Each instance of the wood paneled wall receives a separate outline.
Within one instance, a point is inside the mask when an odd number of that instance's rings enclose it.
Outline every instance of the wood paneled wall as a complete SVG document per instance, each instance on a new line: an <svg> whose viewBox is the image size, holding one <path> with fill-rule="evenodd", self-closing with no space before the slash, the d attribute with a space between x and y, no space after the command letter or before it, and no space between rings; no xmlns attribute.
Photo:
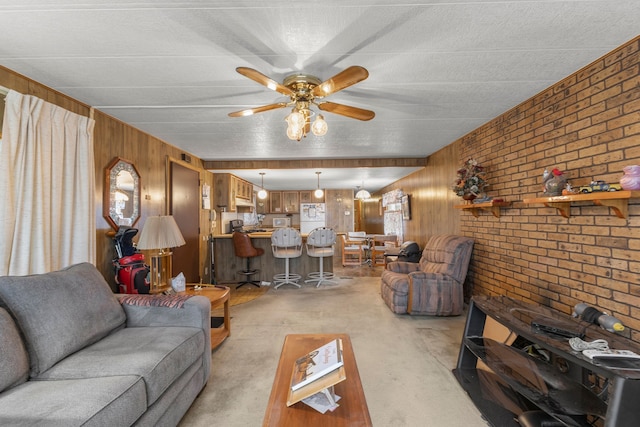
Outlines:
<svg viewBox="0 0 640 427"><path fill-rule="evenodd" d="M325 190L325 199L327 212L326 215L326 226L333 229L338 233L342 233L353 230L354 224L354 215L353 202L354 194L353 190L345 189L340 190Z"/></svg>
<svg viewBox="0 0 640 427"><path fill-rule="evenodd" d="M411 220L404 220L404 241L416 241L423 248L429 237L439 234L455 234L460 232L460 226L459 213L453 207L454 203L459 203L459 198L450 190L459 164L458 143L447 146L428 158L426 167L382 189L376 196L380 196L389 191L400 189L406 194L411 195Z"/></svg>
<svg viewBox="0 0 640 427"><path fill-rule="evenodd" d="M364 201L353 201L360 204L361 227L361 231L365 231L369 234L384 234L384 216L382 212L381 202L381 198L377 197L372 197L372 199Z"/></svg>
<svg viewBox="0 0 640 427"><path fill-rule="evenodd" d="M162 215L167 213L167 199L166 195L168 178L167 165L170 159L180 162L183 151L97 110L92 110L91 107L6 68L0 66L0 85L24 94L33 95L78 114L95 118L94 140L96 183L95 201L96 205L97 249L97 267L115 290L115 285L112 260L115 256L112 240L107 234L112 229L102 215L102 203L105 175L105 168L114 157L121 157L134 163L141 176L141 217L135 227L141 230L146 218L153 215ZM208 278L208 243L206 239L209 234L209 211L201 210L200 215L201 250L200 269L203 278ZM192 161L189 165L199 171L201 184L205 182L213 187L213 175L202 167L202 161L191 155Z"/></svg>
<svg viewBox="0 0 640 427"><path fill-rule="evenodd" d="M205 182L213 188L213 175L202 167L202 161L191 154L191 164L180 160L183 151L101 112L96 111L94 117L96 121L94 139L95 143L96 195L102 195L104 183L104 169L113 157L123 157L136 165L141 176L141 218L135 227L141 230L145 220L149 216L168 214L167 196L169 177L169 162L176 162L198 171L200 175L200 189ZM102 201L97 204L97 227L98 257L97 261L98 267L111 283L113 275L111 261L114 256L112 240L106 236L109 227L102 215ZM210 233L209 211L200 209L200 272L203 282L208 281L210 265L208 258L209 248L207 238Z"/></svg>

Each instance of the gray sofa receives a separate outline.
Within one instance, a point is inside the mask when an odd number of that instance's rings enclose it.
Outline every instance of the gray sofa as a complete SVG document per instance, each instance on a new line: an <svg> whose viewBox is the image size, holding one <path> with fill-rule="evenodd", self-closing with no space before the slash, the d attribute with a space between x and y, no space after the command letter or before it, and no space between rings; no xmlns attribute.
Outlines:
<svg viewBox="0 0 640 427"><path fill-rule="evenodd" d="M176 426L208 380L211 361L210 334L210 301L201 296L114 295L105 280L93 265L84 262L56 272L21 277L13 276L0 277L0 425L7 426L39 425L44 426Z"/></svg>

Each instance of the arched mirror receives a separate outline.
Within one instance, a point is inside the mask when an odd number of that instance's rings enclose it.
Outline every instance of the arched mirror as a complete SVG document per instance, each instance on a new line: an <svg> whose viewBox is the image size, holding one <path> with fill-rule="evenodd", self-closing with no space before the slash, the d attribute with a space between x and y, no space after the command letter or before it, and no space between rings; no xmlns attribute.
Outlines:
<svg viewBox="0 0 640 427"><path fill-rule="evenodd" d="M130 162L121 158L115 158L106 169L105 180L103 210L103 216L116 231L120 225L134 226L140 217L140 177L134 165Z"/></svg>

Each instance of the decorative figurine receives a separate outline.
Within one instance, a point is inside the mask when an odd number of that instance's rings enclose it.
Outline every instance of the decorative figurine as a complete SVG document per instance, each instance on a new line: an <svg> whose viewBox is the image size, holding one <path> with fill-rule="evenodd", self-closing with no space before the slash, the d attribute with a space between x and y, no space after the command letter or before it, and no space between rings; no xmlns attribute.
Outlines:
<svg viewBox="0 0 640 427"><path fill-rule="evenodd" d="M562 174L564 173L555 167L550 174L547 170L543 173L544 187L544 193L548 196L558 196L562 194L562 190L565 188L567 181L566 177Z"/></svg>
<svg viewBox="0 0 640 427"><path fill-rule="evenodd" d="M636 165L631 165L623 168L624 175L620 180L620 184L624 190L636 191L640 190L640 166Z"/></svg>
<svg viewBox="0 0 640 427"><path fill-rule="evenodd" d="M567 182L565 187L566 188L562 190L562 195L568 195L577 194L569 182Z"/></svg>

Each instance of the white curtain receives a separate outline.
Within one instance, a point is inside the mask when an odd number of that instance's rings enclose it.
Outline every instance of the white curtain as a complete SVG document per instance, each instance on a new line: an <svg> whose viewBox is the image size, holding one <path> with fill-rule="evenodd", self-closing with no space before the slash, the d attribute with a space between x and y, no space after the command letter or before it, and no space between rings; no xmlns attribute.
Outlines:
<svg viewBox="0 0 640 427"><path fill-rule="evenodd" d="M0 275L21 275L42 273L59 269L75 263L87 261L95 264L96 251L95 210L95 174L93 148L93 136L94 120L78 115L38 98L9 91L5 99L5 112L0 145Z"/></svg>

